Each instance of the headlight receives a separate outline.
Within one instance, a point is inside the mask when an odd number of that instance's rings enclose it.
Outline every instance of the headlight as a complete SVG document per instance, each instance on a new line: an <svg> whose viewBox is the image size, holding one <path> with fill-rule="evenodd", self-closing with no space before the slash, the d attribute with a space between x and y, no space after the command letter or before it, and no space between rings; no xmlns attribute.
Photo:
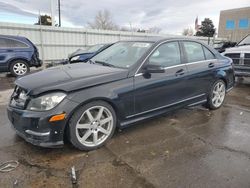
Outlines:
<svg viewBox="0 0 250 188"><path fill-rule="evenodd" d="M70 61L74 61L79 60L80 56L79 54L78 56L74 56L74 57L70 59Z"/></svg>
<svg viewBox="0 0 250 188"><path fill-rule="evenodd" d="M53 108L61 102L66 96L66 94L64 93L58 92L54 92L56 93L51 93L35 98L31 99L27 107L28 110L39 111L44 111L49 110Z"/></svg>

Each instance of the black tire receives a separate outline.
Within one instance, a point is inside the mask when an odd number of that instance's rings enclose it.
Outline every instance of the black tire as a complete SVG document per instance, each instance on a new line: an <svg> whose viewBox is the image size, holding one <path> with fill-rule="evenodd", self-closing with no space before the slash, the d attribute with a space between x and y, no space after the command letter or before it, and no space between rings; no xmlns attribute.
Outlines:
<svg viewBox="0 0 250 188"><path fill-rule="evenodd" d="M224 81L220 79L215 82L213 84L208 95L208 99L206 104L205 106L210 109L213 110L215 110L221 107L222 106L225 99L226 91L226 85ZM214 96L213 92L215 88L218 83L219 83L223 84L225 89L224 93L224 97L220 105L218 106L215 105L212 100Z"/></svg>
<svg viewBox="0 0 250 188"><path fill-rule="evenodd" d="M23 76L30 72L30 68L27 62L26 62L22 60L15 60L11 62L10 69L11 74L16 77L21 76ZM22 65L26 70L25 72L21 73L21 70L19 75L18 72L20 72L14 69L17 67L14 67L18 65Z"/></svg>
<svg viewBox="0 0 250 188"><path fill-rule="evenodd" d="M93 101L95 102L91 102L81 107L75 111L69 121L69 123L67 129L67 135L68 139L72 144L75 147L80 150L87 151L94 150L99 148L105 144L113 135L116 128L117 121L116 114L112 106L107 103L103 101ZM113 119L113 126L110 132L110 133L107 137L104 142L103 141L100 145L94 146L87 146L80 142L76 134L76 126L83 113L90 108L97 106L102 106L106 108L111 112ZM91 129L88 129L85 131L89 130Z"/></svg>

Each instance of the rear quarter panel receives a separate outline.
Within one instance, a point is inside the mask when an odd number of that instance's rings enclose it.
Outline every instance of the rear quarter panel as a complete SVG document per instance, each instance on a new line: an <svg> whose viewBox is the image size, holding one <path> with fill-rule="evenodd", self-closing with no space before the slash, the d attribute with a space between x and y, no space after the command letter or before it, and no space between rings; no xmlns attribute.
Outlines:
<svg viewBox="0 0 250 188"><path fill-rule="evenodd" d="M221 79L225 81L226 83L226 89L229 89L233 87L235 82L235 78L233 64L231 59L226 57L225 57L218 59L217 68L215 74L216 79Z"/></svg>

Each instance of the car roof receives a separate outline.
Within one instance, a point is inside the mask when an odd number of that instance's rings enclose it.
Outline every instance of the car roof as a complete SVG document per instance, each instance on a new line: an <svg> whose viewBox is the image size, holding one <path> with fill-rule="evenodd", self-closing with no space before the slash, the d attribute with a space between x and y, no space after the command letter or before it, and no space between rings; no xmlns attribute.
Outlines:
<svg viewBox="0 0 250 188"><path fill-rule="evenodd" d="M120 40L123 41L138 42L149 42L158 43L170 40L185 40L199 42L204 44L205 43L201 41L191 37L179 36L181 37L174 36L171 36L167 37L149 37L142 39L138 39L124 40Z"/></svg>
<svg viewBox="0 0 250 188"><path fill-rule="evenodd" d="M0 33L0 37L6 38L19 39L28 39L26 37L13 35L1 35Z"/></svg>

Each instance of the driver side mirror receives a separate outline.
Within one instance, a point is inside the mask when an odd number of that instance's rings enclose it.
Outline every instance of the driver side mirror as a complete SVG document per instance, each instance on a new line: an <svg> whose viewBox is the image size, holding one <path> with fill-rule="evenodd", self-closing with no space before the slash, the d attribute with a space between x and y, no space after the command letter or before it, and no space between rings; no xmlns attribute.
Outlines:
<svg viewBox="0 0 250 188"><path fill-rule="evenodd" d="M155 73L164 73L165 71L166 70L162 67L157 65L148 64L144 67L143 72L144 74L147 73L145 74L150 73L148 74Z"/></svg>

